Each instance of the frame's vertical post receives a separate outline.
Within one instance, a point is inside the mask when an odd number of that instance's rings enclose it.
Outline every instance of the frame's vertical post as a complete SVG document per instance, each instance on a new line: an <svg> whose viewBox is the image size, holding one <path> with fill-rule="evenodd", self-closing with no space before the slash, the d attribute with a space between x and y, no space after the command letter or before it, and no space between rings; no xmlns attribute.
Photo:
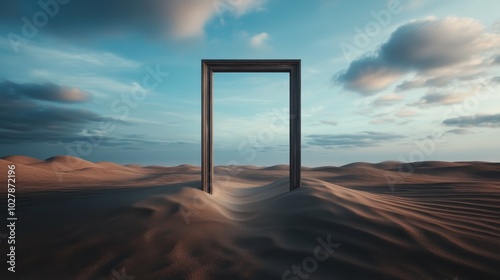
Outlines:
<svg viewBox="0 0 500 280"><path fill-rule="evenodd" d="M290 162L290 190L293 190L301 186L301 62L297 61L292 67L290 71L290 121Z"/></svg>
<svg viewBox="0 0 500 280"><path fill-rule="evenodd" d="M208 193L212 194L213 156L213 138L212 134L213 128L213 122L212 103L213 99L212 94L212 72L208 65L202 60L202 122L201 126L202 132L202 163L201 161L202 169L202 190Z"/></svg>

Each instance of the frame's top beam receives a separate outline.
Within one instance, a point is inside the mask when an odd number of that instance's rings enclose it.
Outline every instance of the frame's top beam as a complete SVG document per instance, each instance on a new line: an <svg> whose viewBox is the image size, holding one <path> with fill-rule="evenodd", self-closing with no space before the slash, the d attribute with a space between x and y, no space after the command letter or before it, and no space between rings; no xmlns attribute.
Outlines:
<svg viewBox="0 0 500 280"><path fill-rule="evenodd" d="M228 59L205 59L201 61L203 66L207 70L213 72L290 72L300 67L301 61L300 59L264 59L258 60L252 59L248 60L240 59L236 60Z"/></svg>

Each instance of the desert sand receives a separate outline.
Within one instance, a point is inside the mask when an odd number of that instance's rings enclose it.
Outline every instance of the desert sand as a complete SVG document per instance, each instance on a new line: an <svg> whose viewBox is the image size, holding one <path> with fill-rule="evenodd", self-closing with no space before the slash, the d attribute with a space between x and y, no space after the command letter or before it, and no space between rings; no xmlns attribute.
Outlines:
<svg viewBox="0 0 500 280"><path fill-rule="evenodd" d="M423 162L404 165L399 162L355 163L339 167L303 168L302 188L288 192L288 167L225 166L215 168L219 177L212 196L200 191L200 168L188 165L174 167L123 165L107 162L94 163L72 157L60 156L42 160L19 156L10 156L0 159L1 182L6 182L7 165L16 164L17 252L15 277L6 271L7 242L0 243L2 268L1 279L189 279L237 280L243 279L500 279L500 163L476 162ZM7 211L6 188L2 187L0 205L3 222ZM234 175L228 180L224 174Z"/></svg>

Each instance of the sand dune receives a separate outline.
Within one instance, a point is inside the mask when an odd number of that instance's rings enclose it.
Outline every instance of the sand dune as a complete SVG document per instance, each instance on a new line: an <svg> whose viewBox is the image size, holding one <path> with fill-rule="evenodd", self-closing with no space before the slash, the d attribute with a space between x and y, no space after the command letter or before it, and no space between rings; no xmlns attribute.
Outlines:
<svg viewBox="0 0 500 280"><path fill-rule="evenodd" d="M356 163L339 167L320 167L303 169L303 187L288 193L288 169L278 166L267 168L239 167L236 176L218 181L212 196L199 191L199 167L184 165L173 167L119 165L112 163L94 163L59 157L41 162L22 157L8 157L0 160L0 173L5 174L8 163L15 163L19 178L18 214L24 225L18 228L19 255L17 279L117 279L116 275L128 275L140 279L368 279L500 279L500 164L481 162L433 162L415 163L413 172L401 173L403 164L398 162ZM63 181L56 181L47 166L54 162L67 165L60 171ZM224 174L235 167L217 167L215 171ZM321 260L314 254L318 247L325 258ZM292 265L300 266L300 274L294 274ZM66 162L78 163L72 171Z"/></svg>
<svg viewBox="0 0 500 280"><path fill-rule="evenodd" d="M21 156L17 155L18 156L7 156L0 159L11 162L28 165L33 164L40 163L44 162L43 161L33 158L25 156Z"/></svg>

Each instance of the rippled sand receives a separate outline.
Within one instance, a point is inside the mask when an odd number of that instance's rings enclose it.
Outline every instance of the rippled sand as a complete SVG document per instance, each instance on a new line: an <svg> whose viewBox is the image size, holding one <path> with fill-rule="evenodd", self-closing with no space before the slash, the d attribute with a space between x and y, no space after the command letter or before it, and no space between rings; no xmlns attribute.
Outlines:
<svg viewBox="0 0 500 280"><path fill-rule="evenodd" d="M93 163L69 157L56 157L43 161L14 155L0 160L0 172L4 178L8 164L15 163L18 181L17 203L18 213L16 278L1 279L121 279L166 279L336 279L500 279L500 164L479 162L427 162L404 165L398 162L385 162L377 164L356 163L340 167L303 168L302 188L288 193L287 166L259 167L218 167L216 173L235 174L229 181L220 177L213 196L199 191L200 169L189 165L169 167L129 165L125 166L109 163ZM2 189L1 212L6 213L5 189ZM1 242L0 247L6 253L6 242Z"/></svg>

